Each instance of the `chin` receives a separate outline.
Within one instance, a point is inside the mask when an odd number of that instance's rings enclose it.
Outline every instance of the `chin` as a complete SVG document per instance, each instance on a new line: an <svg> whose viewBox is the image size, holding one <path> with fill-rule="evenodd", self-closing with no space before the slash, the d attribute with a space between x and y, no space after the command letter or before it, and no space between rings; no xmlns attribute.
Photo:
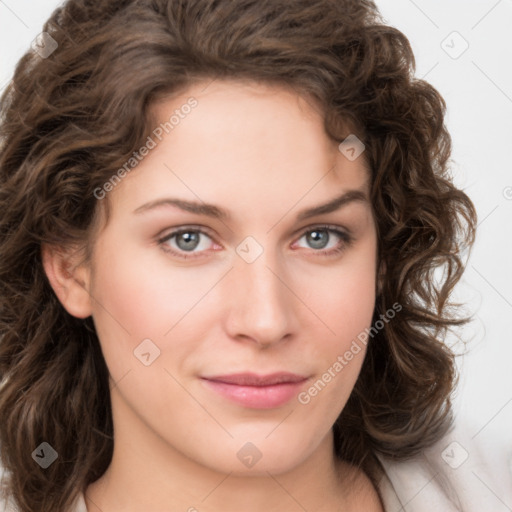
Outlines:
<svg viewBox="0 0 512 512"><path fill-rule="evenodd" d="M207 458L199 462L213 470L225 474L230 473L235 476L261 476L268 477L268 473L276 475L288 472L302 463L310 454L306 452L304 443L286 443L286 439L282 437L270 441L264 439L265 433L260 440L248 441L233 440L224 448L218 447L216 451L210 451ZM215 453L220 448L221 453Z"/></svg>

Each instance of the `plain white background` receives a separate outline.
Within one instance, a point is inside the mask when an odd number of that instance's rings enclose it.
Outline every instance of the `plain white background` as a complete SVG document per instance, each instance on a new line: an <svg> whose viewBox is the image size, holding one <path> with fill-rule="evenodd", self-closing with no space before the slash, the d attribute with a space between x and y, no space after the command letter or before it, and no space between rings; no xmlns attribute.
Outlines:
<svg viewBox="0 0 512 512"><path fill-rule="evenodd" d="M378 0L377 4L387 23L399 29L409 38L416 57L416 77L425 79L437 88L446 100L448 108L446 122L453 139L452 168L456 183L465 190L475 203L479 216L477 240L469 261L465 275L457 289L457 299L466 303L475 314L475 321L464 329L463 336L469 343L470 353L459 360L462 375L456 402L459 423L470 425L469 438L487 436L503 443L507 452L511 454L510 427L512 419L512 337L510 333L512 325L512 173L509 153L512 143L512 0ZM0 90L10 81L15 64L41 30L43 22L60 2L48 0L0 0ZM511 502L502 510L512 510Z"/></svg>

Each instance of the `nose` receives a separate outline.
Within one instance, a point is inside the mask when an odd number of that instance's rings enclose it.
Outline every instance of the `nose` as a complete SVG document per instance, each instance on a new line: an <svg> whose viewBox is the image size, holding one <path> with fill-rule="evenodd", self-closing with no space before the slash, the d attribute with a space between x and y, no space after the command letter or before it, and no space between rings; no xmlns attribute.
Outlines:
<svg viewBox="0 0 512 512"><path fill-rule="evenodd" d="M226 328L232 339L250 341L264 348L271 346L291 337L297 328L295 311L297 300L291 290L290 280L283 268L269 250L265 250L254 262L248 263L236 255L233 269L229 274L226 284L226 293L230 295L226 302L227 321Z"/></svg>

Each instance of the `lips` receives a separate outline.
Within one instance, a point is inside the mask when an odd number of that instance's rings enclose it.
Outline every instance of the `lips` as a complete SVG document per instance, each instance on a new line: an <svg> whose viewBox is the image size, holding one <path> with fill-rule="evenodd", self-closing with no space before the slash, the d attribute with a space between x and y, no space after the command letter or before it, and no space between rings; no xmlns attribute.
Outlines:
<svg viewBox="0 0 512 512"><path fill-rule="evenodd" d="M242 373L209 377L204 377L206 380L242 386L268 386L286 383L296 383L304 381L307 377L287 372L276 372L276 373L260 376L253 373Z"/></svg>
<svg viewBox="0 0 512 512"><path fill-rule="evenodd" d="M229 401L247 408L260 409L271 409L279 407L285 404L298 394L304 383L309 378L288 372L279 372L262 376L252 373L244 373L206 377L201 378L207 389Z"/></svg>

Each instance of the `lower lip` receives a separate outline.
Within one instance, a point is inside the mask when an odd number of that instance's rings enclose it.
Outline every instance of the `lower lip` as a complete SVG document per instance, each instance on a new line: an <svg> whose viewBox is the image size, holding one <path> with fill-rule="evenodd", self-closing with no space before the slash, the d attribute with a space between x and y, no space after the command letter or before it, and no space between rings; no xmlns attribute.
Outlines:
<svg viewBox="0 0 512 512"><path fill-rule="evenodd" d="M203 379L209 388L232 401L240 404L246 407L261 409L269 409L278 407L290 401L293 397L297 395L305 380L300 382L292 383L284 383L266 386L246 386L223 383L222 382Z"/></svg>

